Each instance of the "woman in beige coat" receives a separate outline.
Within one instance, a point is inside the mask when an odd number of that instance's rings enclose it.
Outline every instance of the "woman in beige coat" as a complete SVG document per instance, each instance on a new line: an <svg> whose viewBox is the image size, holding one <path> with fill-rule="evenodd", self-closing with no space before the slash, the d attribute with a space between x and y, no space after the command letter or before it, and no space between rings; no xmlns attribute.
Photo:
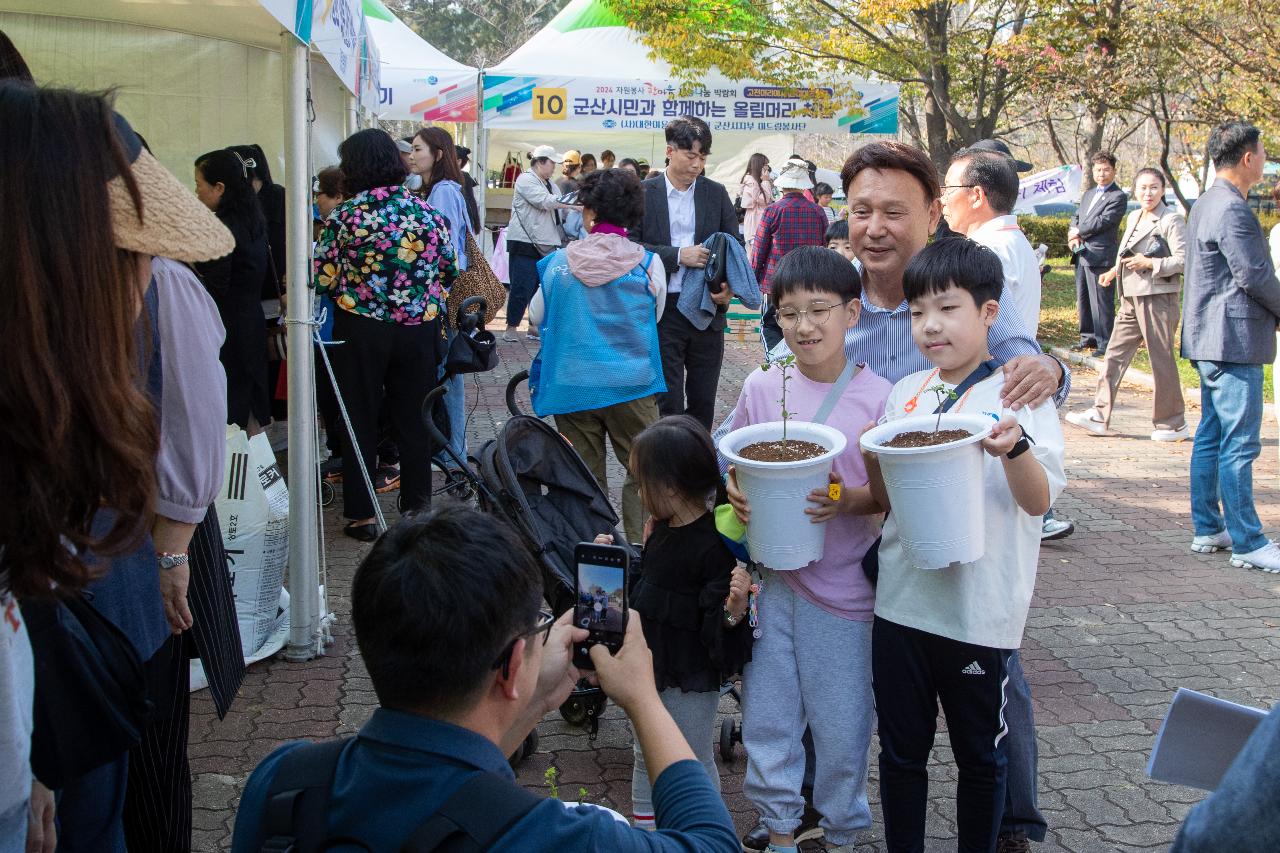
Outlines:
<svg viewBox="0 0 1280 853"><path fill-rule="evenodd" d="M1154 168L1143 168L1137 175L1133 194L1140 207L1129 215L1115 267L1098 278L1101 286L1117 282L1121 304L1105 358L1104 371L1099 380L1093 409L1067 414L1066 421L1097 434L1107 434L1117 389L1140 343L1147 345L1155 385L1152 441L1179 441L1188 437L1183 398L1173 350L1175 333L1179 323L1181 290L1185 256L1185 219L1177 210L1162 203L1166 186L1163 174Z"/></svg>

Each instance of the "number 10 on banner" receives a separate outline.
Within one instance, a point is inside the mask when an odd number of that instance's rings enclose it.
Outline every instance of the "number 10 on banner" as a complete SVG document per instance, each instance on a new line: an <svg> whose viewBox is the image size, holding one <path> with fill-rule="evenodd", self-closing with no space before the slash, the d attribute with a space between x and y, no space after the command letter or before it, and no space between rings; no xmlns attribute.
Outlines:
<svg viewBox="0 0 1280 853"><path fill-rule="evenodd" d="M532 119L537 120L567 120L567 88L547 88L537 87L532 90Z"/></svg>

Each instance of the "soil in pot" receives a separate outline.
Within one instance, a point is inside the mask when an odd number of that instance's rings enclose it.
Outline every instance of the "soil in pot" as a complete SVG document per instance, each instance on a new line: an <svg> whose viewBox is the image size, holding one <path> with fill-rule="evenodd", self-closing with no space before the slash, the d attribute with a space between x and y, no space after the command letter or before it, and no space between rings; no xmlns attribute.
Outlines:
<svg viewBox="0 0 1280 853"><path fill-rule="evenodd" d="M828 448L813 442L795 440L777 441L751 443L737 450L738 455L746 459L759 462L783 462L800 461L817 458L828 452Z"/></svg>
<svg viewBox="0 0 1280 853"><path fill-rule="evenodd" d="M968 438L973 434L968 431L960 429L951 429L934 432L918 431L902 432L881 446L893 448L912 448L936 446Z"/></svg>

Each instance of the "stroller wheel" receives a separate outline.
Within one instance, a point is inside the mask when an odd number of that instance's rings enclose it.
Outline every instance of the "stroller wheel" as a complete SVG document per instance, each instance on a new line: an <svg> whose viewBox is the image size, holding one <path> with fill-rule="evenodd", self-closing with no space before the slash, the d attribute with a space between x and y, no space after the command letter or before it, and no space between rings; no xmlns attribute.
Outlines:
<svg viewBox="0 0 1280 853"><path fill-rule="evenodd" d="M727 717L722 720L720 730L719 750L722 760L727 763L733 761L735 757L734 747L736 739L735 724L733 717Z"/></svg>
<svg viewBox="0 0 1280 853"><path fill-rule="evenodd" d="M561 716L564 720L572 725L579 726L586 722L587 716L587 706L582 698L572 696L561 705L559 711Z"/></svg>

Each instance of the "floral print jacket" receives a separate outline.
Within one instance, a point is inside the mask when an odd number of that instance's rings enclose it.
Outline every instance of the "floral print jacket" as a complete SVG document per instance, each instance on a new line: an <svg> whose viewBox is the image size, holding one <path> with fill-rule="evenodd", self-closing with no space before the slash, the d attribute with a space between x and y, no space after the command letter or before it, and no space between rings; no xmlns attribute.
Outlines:
<svg viewBox="0 0 1280 853"><path fill-rule="evenodd" d="M399 186L374 188L358 194L338 206L325 223L317 243L314 264L318 292L329 294L339 307L356 314L403 325L420 325L443 314L448 293L458 274L458 263L445 219L425 201Z"/></svg>

